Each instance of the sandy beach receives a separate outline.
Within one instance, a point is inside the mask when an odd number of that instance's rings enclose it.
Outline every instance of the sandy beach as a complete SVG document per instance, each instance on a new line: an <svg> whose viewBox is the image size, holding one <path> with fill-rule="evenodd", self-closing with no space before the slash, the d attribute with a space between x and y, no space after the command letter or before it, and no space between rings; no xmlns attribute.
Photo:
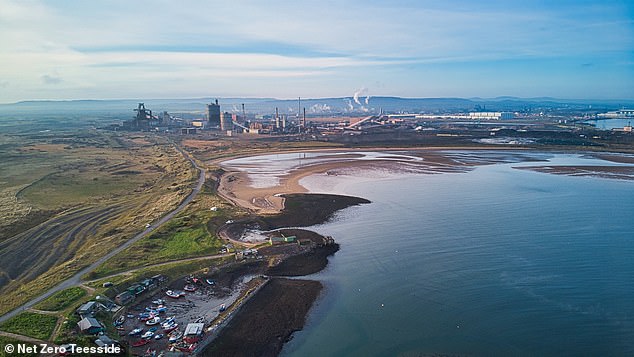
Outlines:
<svg viewBox="0 0 634 357"><path fill-rule="evenodd" d="M489 148L476 150L474 149L455 151L459 148L441 149L408 149L383 149L356 151L352 150L337 150L317 151L313 159L322 161L292 167L286 172L277 176L278 184L268 187L254 187L247 170L240 171L228 169L229 172L221 177L218 192L224 198L257 214L276 214L284 208L284 194L308 192L300 183L303 178L313 175L354 175L365 172L374 172L394 174L403 173L432 174L469 171L478 166L502 163L545 162L544 152L532 152L524 150L497 149L493 150ZM632 163L634 158L617 154L601 153L588 156L614 163L623 166L603 166L599 165L583 166L557 166L536 164L530 167L517 168L554 174L579 175L621 179L634 179ZM371 152L376 155L370 159L364 158L362 154ZM223 162L219 164L225 168Z"/></svg>
<svg viewBox="0 0 634 357"><path fill-rule="evenodd" d="M538 157L533 157L525 151L500 150L499 152L455 153L434 149L404 149L383 150L379 149L362 151L344 150L318 152L314 159L320 162L292 167L286 172L277 176L278 184L268 187L254 187L247 169L240 171L233 169L223 161L219 165L229 171L221 177L218 189L218 193L226 199L257 214L274 214L280 212L284 206L284 194L308 192L300 183L300 180L310 175L336 175L355 174L361 171L372 172L378 171L392 174L405 173L435 174L453 172L463 172L473 169L475 166L505 162L541 161ZM372 152L374 156L370 159L364 158L362 153Z"/></svg>

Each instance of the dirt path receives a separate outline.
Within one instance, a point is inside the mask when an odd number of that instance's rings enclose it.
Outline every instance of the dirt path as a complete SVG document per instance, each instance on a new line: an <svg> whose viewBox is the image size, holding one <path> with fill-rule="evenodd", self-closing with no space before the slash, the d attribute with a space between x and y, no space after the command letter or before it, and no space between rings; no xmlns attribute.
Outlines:
<svg viewBox="0 0 634 357"><path fill-rule="evenodd" d="M22 335L12 333L8 332L0 331L0 336L8 337L14 339L39 345L44 343L48 344L48 342L30 337Z"/></svg>
<svg viewBox="0 0 634 357"><path fill-rule="evenodd" d="M92 271L109 259L118 254L152 232L160 226L172 219L176 215L186 208L186 207L198 194L201 190L205 182L206 170L198 165L190 155L179 147L175 147L199 172L199 177L196 185L190 194L181 202L177 208L165 215L150 227L141 232L115 249L114 249L87 267L81 270L68 279L60 283L56 286L0 317L0 323L5 321L17 315L21 312L35 305L57 292L80 284L82 276Z"/></svg>
<svg viewBox="0 0 634 357"><path fill-rule="evenodd" d="M45 315L55 316L59 316L61 312L57 311L51 311L41 310L33 308L29 308L28 311Z"/></svg>

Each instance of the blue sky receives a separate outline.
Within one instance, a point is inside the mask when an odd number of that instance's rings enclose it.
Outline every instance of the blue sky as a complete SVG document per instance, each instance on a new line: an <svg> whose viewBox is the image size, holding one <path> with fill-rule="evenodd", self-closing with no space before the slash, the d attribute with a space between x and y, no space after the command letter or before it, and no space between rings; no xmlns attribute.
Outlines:
<svg viewBox="0 0 634 357"><path fill-rule="evenodd" d="M489 97L501 96L615 99L634 99L634 3L630 1L341 1L25 1L0 0L0 103L37 99L92 99L218 97L234 96L282 98L348 96L362 89L369 95L389 95L411 97Z"/></svg>

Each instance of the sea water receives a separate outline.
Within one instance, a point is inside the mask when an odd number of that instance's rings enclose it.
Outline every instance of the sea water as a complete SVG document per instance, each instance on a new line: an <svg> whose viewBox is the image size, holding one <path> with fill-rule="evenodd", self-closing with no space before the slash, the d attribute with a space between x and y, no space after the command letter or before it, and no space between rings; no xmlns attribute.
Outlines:
<svg viewBox="0 0 634 357"><path fill-rule="evenodd" d="M325 291L309 314L306 325L283 349L284 356L415 356L438 355L503 356L611 356L634 355L634 182L590 177L561 176L513 168L537 163L482 165L467 173L395 175L379 178L374 175L316 175L300 181L312 191L353 195L369 199L373 203L344 209L331 222L311 228L332 236L342 245L325 270L310 277L324 282ZM547 155L549 163L588 164L598 161L575 155Z"/></svg>

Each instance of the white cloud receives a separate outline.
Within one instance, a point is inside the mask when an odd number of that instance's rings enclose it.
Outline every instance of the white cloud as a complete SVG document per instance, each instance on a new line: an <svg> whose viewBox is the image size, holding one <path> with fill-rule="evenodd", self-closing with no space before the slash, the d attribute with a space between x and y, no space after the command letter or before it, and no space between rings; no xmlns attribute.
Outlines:
<svg viewBox="0 0 634 357"><path fill-rule="evenodd" d="M520 9L508 4L436 2L392 2L388 3L360 1L335 2L311 1L222 1L206 2L139 1L77 2L0 0L0 79L22 89L0 94L0 101L29 98L29 93L45 93L41 82L57 82L55 96L91 87L99 97L98 90L114 83L142 88L141 81L190 81L192 90L233 88L239 94L239 85L230 81L244 82L245 93L260 80L298 80L287 85L303 86L299 79L308 77L315 93L324 93L329 85L333 93L348 94L369 79L387 83L394 93L417 87L412 81L425 75L416 66L527 59L531 60L581 56L586 57L631 50L634 45L634 21L619 11L618 5L526 6ZM262 96L270 87L259 88ZM216 83L211 78L223 78Z"/></svg>

